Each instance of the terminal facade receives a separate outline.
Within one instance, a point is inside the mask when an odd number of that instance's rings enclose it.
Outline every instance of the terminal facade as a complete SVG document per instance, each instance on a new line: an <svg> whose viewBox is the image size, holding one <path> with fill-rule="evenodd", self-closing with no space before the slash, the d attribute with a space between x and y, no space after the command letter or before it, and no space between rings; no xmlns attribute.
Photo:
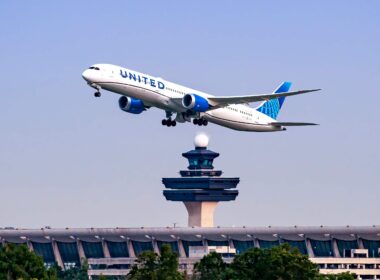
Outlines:
<svg viewBox="0 0 380 280"><path fill-rule="evenodd" d="M56 263L63 268L78 266L86 259L89 264L89 278L99 275L126 275L139 254L147 249L159 253L163 244L167 244L179 255L180 268L191 272L195 262L199 261L204 255L212 251L220 252L226 262L231 262L234 255L239 254L253 247L268 248L284 243L297 248L300 252L309 256L310 260L318 265L322 273L337 273L348 271L355 273L359 279L380 279L380 226L359 227L247 227L221 228L217 227L209 228L195 227L175 228L171 227L161 228L128 228L46 229L33 230L23 229L6 229L0 230L1 244L10 243L24 243L32 250L43 257L46 266Z"/></svg>

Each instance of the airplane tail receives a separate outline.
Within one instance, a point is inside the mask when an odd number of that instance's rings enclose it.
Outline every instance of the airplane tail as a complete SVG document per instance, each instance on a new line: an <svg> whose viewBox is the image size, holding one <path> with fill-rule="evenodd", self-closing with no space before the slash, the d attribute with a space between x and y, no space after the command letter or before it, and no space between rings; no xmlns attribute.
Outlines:
<svg viewBox="0 0 380 280"><path fill-rule="evenodd" d="M283 104L285 100L285 97L279 97L281 98L273 99L264 102L257 107L256 110L272 118L272 119L276 119ZM284 82L273 92L275 93L279 93L288 92L292 84L291 82Z"/></svg>

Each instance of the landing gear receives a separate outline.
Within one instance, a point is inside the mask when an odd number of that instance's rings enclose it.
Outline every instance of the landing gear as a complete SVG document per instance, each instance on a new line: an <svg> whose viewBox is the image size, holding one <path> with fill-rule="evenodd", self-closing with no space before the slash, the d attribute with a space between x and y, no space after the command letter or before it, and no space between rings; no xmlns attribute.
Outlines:
<svg viewBox="0 0 380 280"><path fill-rule="evenodd" d="M176 122L175 120L167 119L163 119L162 121L162 125L165 126L169 127L171 126L175 127L176 126Z"/></svg>
<svg viewBox="0 0 380 280"><path fill-rule="evenodd" d="M196 125L200 126L204 125L202 126L206 126L208 125L208 121L205 119L199 118L201 119L193 119L193 124Z"/></svg>
<svg viewBox="0 0 380 280"><path fill-rule="evenodd" d="M97 90L96 91L94 94L95 97L100 97L101 95L100 91L101 87L98 85L94 83L88 83L88 85Z"/></svg>
<svg viewBox="0 0 380 280"><path fill-rule="evenodd" d="M176 125L176 121L171 119L171 118L173 114L172 112L168 111L166 111L166 119L163 119L162 121L162 125L164 126L171 127L171 126L175 127Z"/></svg>

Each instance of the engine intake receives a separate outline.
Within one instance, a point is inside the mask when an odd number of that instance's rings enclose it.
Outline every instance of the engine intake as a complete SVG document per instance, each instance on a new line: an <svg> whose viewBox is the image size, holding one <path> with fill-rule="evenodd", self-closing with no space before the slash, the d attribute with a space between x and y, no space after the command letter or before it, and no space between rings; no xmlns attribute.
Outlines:
<svg viewBox="0 0 380 280"><path fill-rule="evenodd" d="M145 107L142 101L138 99L130 98L131 97L121 96L118 102L120 109L126 112L134 114L138 114L142 113L145 109Z"/></svg>
<svg viewBox="0 0 380 280"><path fill-rule="evenodd" d="M187 109L197 112L204 112L208 110L209 109L209 105L208 100L198 95L194 94L187 94L183 97L182 101L182 105Z"/></svg>

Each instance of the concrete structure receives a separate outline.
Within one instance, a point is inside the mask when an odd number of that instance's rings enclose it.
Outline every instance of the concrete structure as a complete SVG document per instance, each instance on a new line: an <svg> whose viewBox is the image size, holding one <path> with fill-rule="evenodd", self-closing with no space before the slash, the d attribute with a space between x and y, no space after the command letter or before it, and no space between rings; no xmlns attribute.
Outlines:
<svg viewBox="0 0 380 280"><path fill-rule="evenodd" d="M195 140L195 150L190 151L182 154L182 156L188 159L189 163L188 170L184 170L180 171L181 178L163 178L162 182L168 190L164 190L163 193L167 200L174 201L180 201L184 203L188 213L188 226L207 227L212 227L214 223L214 211L219 201L228 201L235 200L238 194L238 190L230 190L236 187L239 182L239 178L227 178L221 177L222 171L218 170L214 170L213 163L214 159L220 155L207 149L208 139L206 135L198 135Z"/></svg>
<svg viewBox="0 0 380 280"><path fill-rule="evenodd" d="M127 274L131 265L142 251L151 250L159 253L163 244L168 244L179 255L180 269L186 269L190 272L195 262L199 261L202 256L202 249L205 254L213 250L223 253L225 262L231 262L234 254L239 254L252 247L269 248L283 243L287 243L299 249L301 253L308 255L311 261L318 264L322 273L337 273L345 271L355 272L359 279L380 279L380 226L360 227L302 227L295 226L291 227L264 227L204 228L197 227L193 228L120 228L54 229L44 228L36 230L16 229L0 229L0 239L2 244L9 243L23 243L43 257L47 266L56 262L64 268L80 265L81 261L87 259L90 266L89 275L123 275Z"/></svg>

